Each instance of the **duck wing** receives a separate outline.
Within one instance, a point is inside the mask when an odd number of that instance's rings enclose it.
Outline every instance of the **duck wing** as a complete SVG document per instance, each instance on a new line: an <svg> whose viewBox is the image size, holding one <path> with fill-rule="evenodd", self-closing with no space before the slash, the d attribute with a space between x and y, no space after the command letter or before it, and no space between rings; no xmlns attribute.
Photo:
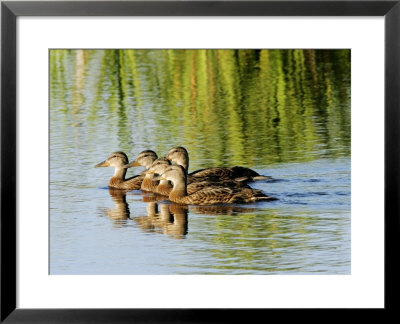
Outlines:
<svg viewBox="0 0 400 324"><path fill-rule="evenodd" d="M241 181L252 181L264 179L271 179L267 176L262 176L255 171L251 169L245 167L237 166L232 167L215 167L197 170L189 174L192 177L215 177L221 179Z"/></svg>
<svg viewBox="0 0 400 324"><path fill-rule="evenodd" d="M231 197L233 196L234 192L231 188L219 187L208 187L197 191L189 195L182 198L182 202L186 204L201 205L210 205L215 204L228 203Z"/></svg>
<svg viewBox="0 0 400 324"><path fill-rule="evenodd" d="M202 180L200 181L195 181L187 185L187 191L188 195L190 195L198 191L209 188L213 187L216 188L250 188L246 183L240 182L232 180L221 180L217 181L217 180L213 181L207 180Z"/></svg>
<svg viewBox="0 0 400 324"><path fill-rule="evenodd" d="M208 205L228 203L247 203L254 202L262 200L277 200L277 198L271 197L262 192L261 190L248 188L233 188L219 187L215 186L213 187L209 187L202 189L182 198L180 202L187 204L200 205Z"/></svg>
<svg viewBox="0 0 400 324"><path fill-rule="evenodd" d="M266 195L265 193L260 190L256 189L248 188L242 188L244 189L236 190L230 201L232 203L248 203L265 200L266 201L278 200L277 198Z"/></svg>

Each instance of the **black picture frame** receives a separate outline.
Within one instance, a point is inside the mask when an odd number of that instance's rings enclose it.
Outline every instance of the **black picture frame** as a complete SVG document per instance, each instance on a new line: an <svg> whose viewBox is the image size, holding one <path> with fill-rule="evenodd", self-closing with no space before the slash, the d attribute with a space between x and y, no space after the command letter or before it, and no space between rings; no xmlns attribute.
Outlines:
<svg viewBox="0 0 400 324"><path fill-rule="evenodd" d="M398 271L394 263L398 256L400 220L399 169L399 158L400 154L399 137L400 117L399 113L400 91L400 0L390 1L280 1L263 0L259 1L84 1L2 1L1 6L1 318L1 322L10 323L114 323L146 323L150 322L171 323L233 322L242 321L244 315L251 322L266 316L266 312L275 312L280 310L262 309L102 309L16 309L16 243L17 239L16 228L17 193L16 156L17 131L16 118L16 43L17 39L16 20L18 16L380 16L385 18L385 176L385 304L384 310L376 309L379 317L398 308L396 297L399 286ZM307 312L297 310L298 316L312 320ZM365 176L373 176L373 169L370 174Z"/></svg>

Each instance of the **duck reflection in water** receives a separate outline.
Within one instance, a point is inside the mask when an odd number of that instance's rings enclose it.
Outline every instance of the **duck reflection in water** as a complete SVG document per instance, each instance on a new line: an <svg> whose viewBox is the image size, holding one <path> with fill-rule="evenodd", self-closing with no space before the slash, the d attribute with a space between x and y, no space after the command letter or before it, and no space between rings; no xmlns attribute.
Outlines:
<svg viewBox="0 0 400 324"><path fill-rule="evenodd" d="M135 217L135 220L143 231L162 233L168 235L168 237L176 239L184 239L188 231L188 210L187 206L180 205L173 203L162 203L154 201L148 201L150 200L149 196L146 196L147 204L146 208L147 216ZM157 196L153 196L155 201Z"/></svg>
<svg viewBox="0 0 400 324"><path fill-rule="evenodd" d="M126 201L126 190L117 189L109 188L109 193L114 203L114 208L110 209L106 209L106 214L109 219L113 221L115 225L123 226L127 224L125 220L130 219L130 212L128 203Z"/></svg>
<svg viewBox="0 0 400 324"><path fill-rule="evenodd" d="M168 235L168 237L176 239L181 239L185 238L188 232L188 215L189 207L193 214L220 215L233 215L239 213L246 213L253 212L256 208L251 208L232 205L196 206L181 205L170 201L166 202L166 197L158 194L152 193L143 194L142 201L146 203L146 216L130 217L130 212L129 205L126 200L126 196L127 190L109 188L109 193L114 203L114 208L105 210L105 213L109 219L113 221L116 227L124 227L128 226L127 220L134 220L143 231L148 232L154 232Z"/></svg>

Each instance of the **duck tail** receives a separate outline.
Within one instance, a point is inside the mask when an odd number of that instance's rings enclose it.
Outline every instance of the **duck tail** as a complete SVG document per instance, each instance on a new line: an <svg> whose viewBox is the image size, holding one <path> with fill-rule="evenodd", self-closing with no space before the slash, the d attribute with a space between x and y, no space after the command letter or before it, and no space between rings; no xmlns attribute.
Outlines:
<svg viewBox="0 0 400 324"><path fill-rule="evenodd" d="M269 176L259 175L257 176L253 176L252 179L253 181L266 180L272 180L273 178Z"/></svg>
<svg viewBox="0 0 400 324"><path fill-rule="evenodd" d="M252 189L252 193L251 198L252 201L267 201L278 200L277 198L269 196L262 191L257 189Z"/></svg>
<svg viewBox="0 0 400 324"><path fill-rule="evenodd" d="M246 182L250 180L248 176L244 176L242 177L238 177L234 179L234 181L241 182Z"/></svg>
<svg viewBox="0 0 400 324"><path fill-rule="evenodd" d="M246 176L238 177L234 178L235 181L240 182L246 183L247 182L252 182L262 180L273 180L273 178L269 176L259 175L255 175L257 176Z"/></svg>
<svg viewBox="0 0 400 324"><path fill-rule="evenodd" d="M267 196L255 196L257 197L253 197L253 201L271 201L278 200L278 198Z"/></svg>

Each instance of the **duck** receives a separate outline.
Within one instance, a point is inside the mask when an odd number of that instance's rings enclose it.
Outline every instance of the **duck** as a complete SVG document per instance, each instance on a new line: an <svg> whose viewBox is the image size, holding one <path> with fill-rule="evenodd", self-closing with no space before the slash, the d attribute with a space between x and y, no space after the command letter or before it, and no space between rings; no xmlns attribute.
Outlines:
<svg viewBox="0 0 400 324"><path fill-rule="evenodd" d="M251 169L245 167L239 166L234 166L232 167L214 167L202 169L189 173L188 174L189 183L193 179L191 178L204 177L208 178L212 177L217 178L220 180L232 180L244 182L250 182L260 180L272 179L271 177L262 175ZM187 150L183 146L179 146L173 148L168 151L166 158L173 162L177 163L186 169L186 172L188 172L189 164L189 155Z"/></svg>
<svg viewBox="0 0 400 324"><path fill-rule="evenodd" d="M142 191L153 192L157 193L156 189L158 188L159 182L155 181L153 181L154 176L156 173L161 174L171 163L169 160L164 157L165 158L159 158L154 161L146 172L144 172L145 176L141 185L141 189ZM171 188L168 182L169 181L162 180L162 182L161 189L163 185L168 187Z"/></svg>
<svg viewBox="0 0 400 324"><path fill-rule="evenodd" d="M169 167L173 169L180 169L187 176L186 171L183 167L179 165L175 165L171 166L169 159L163 158L155 161L150 169L145 172L146 176L142 184L142 190L150 191L164 196L169 196L172 189L172 186L168 180L162 179L155 181L154 176L155 174L160 175ZM198 181L193 181L187 184L187 189L188 195L207 187L238 187L243 188L245 187L250 188L249 186L243 183L232 180L225 180L215 181L215 179L208 180L202 177L197 177Z"/></svg>
<svg viewBox="0 0 400 324"><path fill-rule="evenodd" d="M145 150L141 152L140 152L136 159L130 163L125 164L123 168L127 168L141 166L145 167L147 171L150 168L154 161L158 159L157 155L154 151L150 150Z"/></svg>
<svg viewBox="0 0 400 324"><path fill-rule="evenodd" d="M143 180L145 176L142 174L136 175L130 178L126 179L125 178L127 170L126 165L129 165L129 161L127 156L123 151L118 151L110 154L110 155L106 160L99 163L94 168L103 167L114 167L115 169L113 177L109 180L109 188L121 189L128 190L139 190L141 186ZM131 163L137 166L144 166L146 169L150 167L152 163L157 157L156 153L148 150L140 153L134 162Z"/></svg>
<svg viewBox="0 0 400 324"><path fill-rule="evenodd" d="M159 176L154 178L154 180L166 180L171 181L173 187L168 196L169 200L178 204L195 205L206 205L240 203L247 203L259 201L268 201L277 200L277 198L271 197L262 192L261 190L249 188L238 188L220 187L214 186L206 187L191 194L188 193L187 188L187 176L184 168L171 165Z"/></svg>

